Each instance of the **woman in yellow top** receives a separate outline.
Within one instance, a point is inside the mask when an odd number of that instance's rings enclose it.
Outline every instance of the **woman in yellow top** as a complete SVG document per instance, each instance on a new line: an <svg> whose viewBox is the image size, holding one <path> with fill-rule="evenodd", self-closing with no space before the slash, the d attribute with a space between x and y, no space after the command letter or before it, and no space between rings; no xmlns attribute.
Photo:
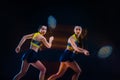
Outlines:
<svg viewBox="0 0 120 80"><path fill-rule="evenodd" d="M49 42L47 42L46 38L43 36L46 34L47 30L47 26L43 26L45 25L41 26L38 30L38 32L30 34L23 36L23 37L16 48L15 50L17 54L18 52L19 54L22 44L23 46L23 44L27 39L31 39L30 47L29 50L25 51L24 55L22 57L22 61L23 59L20 72L12 79L15 80L19 80L24 76L28 69L30 65L34 66L36 68L41 71L39 75L39 80L44 80L45 75L46 71L46 70L45 66L40 62L42 61L39 61L37 55L39 54L37 53L42 44L44 44L47 48L51 48L53 39L55 38L52 36L49 38Z"/></svg>
<svg viewBox="0 0 120 80"><path fill-rule="evenodd" d="M56 79L61 77L65 73L68 68L68 67L74 70L75 73L74 74L72 77L72 80L78 80L79 76L81 72L81 69L77 63L74 59L74 54L77 54L82 53L86 55L89 55L89 52L87 50L80 47L79 46L80 41L79 43L79 38L81 35L82 31L82 27L80 26L75 26L74 30L74 34L68 38L68 43L66 48L63 54L61 55L60 60L60 64L59 69L57 73L52 75L47 79L50 80L56 80Z"/></svg>

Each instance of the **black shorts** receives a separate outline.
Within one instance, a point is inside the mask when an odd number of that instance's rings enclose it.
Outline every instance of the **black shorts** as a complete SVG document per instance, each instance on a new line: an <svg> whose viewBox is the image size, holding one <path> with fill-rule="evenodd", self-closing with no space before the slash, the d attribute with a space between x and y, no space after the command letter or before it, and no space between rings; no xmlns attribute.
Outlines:
<svg viewBox="0 0 120 80"><path fill-rule="evenodd" d="M31 49L28 50L23 53L22 60L27 60L28 63L35 63L38 59L37 54L38 56L38 53Z"/></svg>
<svg viewBox="0 0 120 80"><path fill-rule="evenodd" d="M66 50L65 50L61 56L60 58L60 62L70 61L70 62L74 61L74 53L72 51Z"/></svg>

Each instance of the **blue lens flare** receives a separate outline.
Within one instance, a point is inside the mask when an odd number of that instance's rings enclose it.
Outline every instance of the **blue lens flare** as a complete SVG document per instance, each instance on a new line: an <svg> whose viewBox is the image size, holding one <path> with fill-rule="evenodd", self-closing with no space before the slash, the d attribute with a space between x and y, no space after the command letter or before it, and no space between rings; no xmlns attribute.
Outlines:
<svg viewBox="0 0 120 80"><path fill-rule="evenodd" d="M53 29L56 27L56 21L55 16L54 18L51 14L48 18L48 26Z"/></svg>
<svg viewBox="0 0 120 80"><path fill-rule="evenodd" d="M110 56L113 50L112 46L104 46L100 48L98 52L98 57L101 58L106 58Z"/></svg>

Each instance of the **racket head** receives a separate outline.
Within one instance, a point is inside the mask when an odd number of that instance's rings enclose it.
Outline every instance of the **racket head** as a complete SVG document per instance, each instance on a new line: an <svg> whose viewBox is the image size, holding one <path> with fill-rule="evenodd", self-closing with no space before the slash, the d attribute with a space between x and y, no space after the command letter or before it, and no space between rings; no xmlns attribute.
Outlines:
<svg viewBox="0 0 120 80"><path fill-rule="evenodd" d="M56 27L56 20L54 16L50 15L49 17L48 15L48 27L51 29L55 29Z"/></svg>
<svg viewBox="0 0 120 80"><path fill-rule="evenodd" d="M112 52L112 48L113 50L112 46L108 45L101 47L98 52L98 57L101 58L106 58L110 56Z"/></svg>

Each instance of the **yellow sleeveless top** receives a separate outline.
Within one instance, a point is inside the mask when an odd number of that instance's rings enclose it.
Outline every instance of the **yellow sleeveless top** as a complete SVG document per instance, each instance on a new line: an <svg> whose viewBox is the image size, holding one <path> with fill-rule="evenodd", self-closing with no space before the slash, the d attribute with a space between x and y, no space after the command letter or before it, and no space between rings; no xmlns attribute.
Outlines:
<svg viewBox="0 0 120 80"><path fill-rule="evenodd" d="M75 40L75 44L78 46L79 45L79 41L75 34L72 35L72 36ZM74 50L70 43L67 44L68 50L73 51L74 51Z"/></svg>
<svg viewBox="0 0 120 80"><path fill-rule="evenodd" d="M41 42L36 40L35 38L39 35L41 35L40 32L36 32L33 36L31 41L31 45L36 46L34 47L40 48L42 46Z"/></svg>

